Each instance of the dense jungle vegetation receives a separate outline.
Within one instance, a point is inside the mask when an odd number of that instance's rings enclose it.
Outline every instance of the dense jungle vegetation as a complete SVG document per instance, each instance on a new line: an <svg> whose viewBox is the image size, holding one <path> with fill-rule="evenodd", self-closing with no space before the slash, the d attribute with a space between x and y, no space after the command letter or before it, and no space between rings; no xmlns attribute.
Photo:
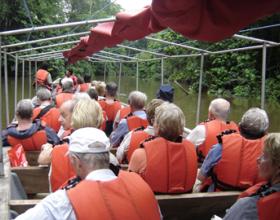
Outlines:
<svg viewBox="0 0 280 220"><path fill-rule="evenodd" d="M0 17L1 31L51 24L55 24L89 19L106 18L112 16L121 10L120 6L115 4L109 0L50 0L46 1L32 0L1 0ZM211 94L227 96L242 96L247 97L260 95L262 59L262 49L258 49L239 52L235 52L216 55L205 56L203 84L203 90ZM164 60L164 76L166 81L177 81L183 84L187 88L189 92L197 92L198 86L200 66L200 57L186 58L173 58ZM199 48L215 51L248 46L256 44L252 42L235 38L228 39L217 43L211 43L195 41L187 39L169 30L165 30L153 36L165 40L188 45ZM280 64L279 59L280 51L280 47L267 48L266 94L269 99L280 101ZM263 19L245 28L241 34L278 42L280 42L280 26L268 29L245 31L247 29L280 23L280 14L277 14ZM72 33L90 30L89 24L81 27L59 29L43 32L36 32L24 35L16 35L2 38L2 44L7 44L41 38L49 37L68 33ZM119 63L107 63L106 68L104 63L97 63L93 64L86 61L80 61L72 66L76 74L82 75L86 73L97 75L104 75L104 66L107 74L118 74L119 68ZM124 42L127 45L149 50L170 55L191 54L196 52L178 47L170 46L156 42L144 39L134 42ZM161 65L160 61L139 62L139 74L142 79L159 79L161 71ZM66 67L64 60L53 60L49 62L50 66L49 70L54 77L63 75ZM113 48L109 51L131 56L135 55L140 58L145 59L153 58L152 54L142 53L138 53L120 48ZM122 74L134 76L135 74L136 63L129 63L122 66ZM14 71L14 60L9 58L9 71ZM66 41L77 39L68 37L63 40ZM58 49L70 48L66 46L63 46ZM53 41L48 43L57 43L61 41ZM42 43L33 46L47 45ZM52 48L44 51L49 51L54 50Z"/></svg>

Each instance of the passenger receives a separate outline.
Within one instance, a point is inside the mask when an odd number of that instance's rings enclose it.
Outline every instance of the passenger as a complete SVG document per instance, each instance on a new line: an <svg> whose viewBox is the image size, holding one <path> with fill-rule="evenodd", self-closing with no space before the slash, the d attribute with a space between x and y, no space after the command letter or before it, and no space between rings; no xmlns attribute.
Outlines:
<svg viewBox="0 0 280 220"><path fill-rule="evenodd" d="M91 99L93 99L97 101L98 101L98 94L96 90L92 87L90 88L89 89L87 92Z"/></svg>
<svg viewBox="0 0 280 220"><path fill-rule="evenodd" d="M165 103L156 108L154 126L155 137L150 139L146 139L142 144L140 148L135 150L129 163L128 169L141 175L145 181L149 184L153 191L157 193L176 193L191 192L196 179L197 169L197 159L194 145L190 142L182 137L185 124L185 118L183 113L180 108L173 104L169 103Z"/></svg>
<svg viewBox="0 0 280 220"><path fill-rule="evenodd" d="M153 99L152 101L148 103L146 107L147 119L149 123L148 127L144 129L142 126L141 128L129 132L124 138L117 150L116 156L120 163L121 162L129 162L131 158L131 156L135 149L139 148L140 147L140 143L150 136L154 136L155 135L153 126L155 113L155 109L163 103L164 103L164 101L160 99Z"/></svg>
<svg viewBox="0 0 280 220"><path fill-rule="evenodd" d="M83 83L78 86L77 91L80 92L87 92L91 86L91 75L87 74L85 75L84 75L83 79Z"/></svg>
<svg viewBox="0 0 280 220"><path fill-rule="evenodd" d="M280 216L280 151L280 133L272 133L267 136L264 143L264 147L262 155L258 158L257 162L258 164L259 176L263 178L266 182L261 183L254 186L242 193L240 197L234 205L228 210L224 220L241 220L245 219L274 220L278 220Z"/></svg>
<svg viewBox="0 0 280 220"><path fill-rule="evenodd" d="M50 179L51 190L55 191L59 188L69 179L75 176L74 170L71 166L70 161L64 156L68 150L68 142L63 143L65 144L53 146L49 144L44 145L44 149L40 155L38 161L39 164L49 165L51 162ZM72 128L75 130L86 127L93 127L98 128L102 122L102 114L100 114L101 109L97 102L93 100L87 99L80 99L79 101L75 100L68 101L63 104L63 106L68 102L74 109L72 114L71 119ZM118 163L115 157L110 153L110 161L111 163L110 168L117 173L118 171Z"/></svg>
<svg viewBox="0 0 280 220"><path fill-rule="evenodd" d="M165 101L167 101L171 103L173 102L174 93L174 89L171 85L167 84L163 85L161 85L156 95L157 99L161 99Z"/></svg>
<svg viewBox="0 0 280 220"><path fill-rule="evenodd" d="M65 78L61 81L62 85L62 89L63 89L61 93L57 95L55 99L57 109L58 108L62 105L62 103L73 98L73 93L74 89L73 87L73 83L72 79L66 78Z"/></svg>
<svg viewBox="0 0 280 220"><path fill-rule="evenodd" d="M110 137L111 137L111 144L113 147L117 147L120 143L125 135L130 131L131 131L136 128L141 127L147 127L148 125L146 113L145 114L144 108L147 98L147 96L143 93L139 91L134 91L129 94L130 105L131 107L131 114L129 114L126 118L121 120L120 123L115 131L113 131Z"/></svg>
<svg viewBox="0 0 280 220"><path fill-rule="evenodd" d="M186 138L196 146L199 162L203 162L204 159L213 145L218 143L216 136L222 132L222 131L231 129L237 131L238 127L235 123L231 121L231 122L227 121L229 116L230 108L230 103L226 100L222 98L219 98L212 100L209 106L208 115L208 119L207 121L196 126Z"/></svg>
<svg viewBox="0 0 280 220"><path fill-rule="evenodd" d="M39 119L32 123L32 117L33 107L30 99L24 99L19 101L16 108L16 116L17 122L10 125L7 129L3 131L3 135L2 139L3 143L3 146L9 146L7 145L14 146L20 143L23 147L25 151L40 150L42 145L48 142L54 144L59 144L59 139L54 131L48 127L43 125Z"/></svg>
<svg viewBox="0 0 280 220"><path fill-rule="evenodd" d="M51 93L48 89L44 88L40 88L37 92L36 95L38 99L40 106L33 109L33 115L32 120L34 121L37 119L41 119L39 120L44 121L47 126L53 129L56 133L58 132L61 125L58 119L59 119L60 113L58 109L53 106L51 99Z"/></svg>
<svg viewBox="0 0 280 220"><path fill-rule="evenodd" d="M84 220L95 219L147 219L156 220L160 219L160 214L156 199L148 185L136 174L123 171L117 177L109 168L109 155L108 153L109 141L104 132L95 128L80 128L71 135L69 151L69 158L75 170L82 180L79 184L72 188L69 186L65 189L56 191L48 196L33 208L18 216L16 220L25 219L57 219L61 220L65 219L70 220L80 219Z"/></svg>
<svg viewBox="0 0 280 220"><path fill-rule="evenodd" d="M111 136L110 135L112 132L113 128L113 124L115 117L117 113L121 108L121 104L120 101L116 100L116 97L118 88L117 84L113 82L109 82L106 86L105 98L104 100L100 100L99 103L101 107L106 113L107 119L106 123L106 127L105 132L107 136Z"/></svg>
<svg viewBox="0 0 280 220"><path fill-rule="evenodd" d="M51 74L46 70L48 70L48 66L45 64L43 64L40 69L36 72L35 78L35 82L38 88L39 87L44 87L50 90L51 90L52 79Z"/></svg>
<svg viewBox="0 0 280 220"><path fill-rule="evenodd" d="M68 69L66 70L68 71L66 71L64 79L67 78L71 78L73 82L73 87L76 88L78 83L77 81L78 81L77 77L75 76L72 69L70 68Z"/></svg>
<svg viewBox="0 0 280 220"><path fill-rule="evenodd" d="M131 113L131 110L129 97L128 96L127 106L122 106L122 107L117 113L114 120L113 129L114 131L118 126L119 122Z"/></svg>
<svg viewBox="0 0 280 220"><path fill-rule="evenodd" d="M100 81L96 81L95 84L95 88L98 94L98 100L100 100L105 99L106 85L105 83Z"/></svg>
<svg viewBox="0 0 280 220"><path fill-rule="evenodd" d="M222 191L227 190L234 190L243 191L257 183L258 179L257 165L256 160L260 155L263 147L264 140L269 124L268 116L264 110L257 108L251 108L243 115L239 126L240 134L235 132L233 133L226 134L220 135L219 142L211 148L201 167L199 174L198 179L203 182L203 191L205 191L209 185L206 177L211 177L211 184L207 191L214 191L218 190Z"/></svg>

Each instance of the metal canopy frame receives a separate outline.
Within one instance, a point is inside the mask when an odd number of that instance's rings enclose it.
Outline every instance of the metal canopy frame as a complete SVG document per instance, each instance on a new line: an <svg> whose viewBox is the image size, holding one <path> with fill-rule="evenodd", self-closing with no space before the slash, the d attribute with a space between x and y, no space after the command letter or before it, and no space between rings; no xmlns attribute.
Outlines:
<svg viewBox="0 0 280 220"><path fill-rule="evenodd" d="M73 38L86 35L90 33L90 31L75 33L69 33L57 36L5 45L2 45L2 38L5 36L21 34L47 30L92 24L96 24L116 20L112 17L110 18L100 19L58 24L8 31L0 32L0 67L3 59L4 67L4 78L5 86L4 93L6 101L6 119L9 124L9 107L7 103L9 102L8 85L7 56L11 56L15 61L15 88L14 103L17 103L17 90L16 92L18 81L17 79L18 75L19 63L22 62L22 70L26 70L27 65L29 70L28 74L29 78L29 96L31 96L31 79L32 67L31 63L34 62L36 68L38 62L54 59L63 59L63 52L72 48L58 49L58 47L69 45L73 46L75 44L79 42L79 40ZM267 49L271 47L276 47L280 45L280 43L238 34L234 34L233 38L243 39L253 43L255 45L245 47L215 51L211 51L191 46L186 44L178 43L152 37L145 37L146 40L153 41L166 45L170 45L186 49L187 50L192 52L188 54L174 55L166 54L125 45L126 44L118 44L116 47L139 52L132 56L117 53L108 49L100 51L87 58L90 63L104 63L104 78L105 80L106 68L106 63L119 63L119 87L121 82L122 63L136 63L136 89L138 89L139 66L141 62L156 61L160 61L161 69L161 84L164 84L164 60L168 59L188 57L200 57L200 65L199 87L197 108L196 117L196 121L198 124L200 117L201 96L202 86L202 82L204 71L204 61L206 56L210 55L249 50L262 49L262 73L261 96L261 107L264 108L265 104L265 88L266 66L266 61ZM3 176L3 165L2 142L0 144L0 176ZM146 59L141 59L136 56L140 53L148 53L154 56L154 58ZM22 71L22 99L24 96L24 71ZM67 41L55 43L50 43L52 41L68 39L71 37L72 41ZM2 130L2 108L0 108L0 130ZM49 48L57 48L51 51L45 51L33 53L35 51L49 49ZM2 68L0 68L0 83L2 86ZM28 46L29 48L18 49L14 50L13 48L25 47L23 46ZM2 101L2 91L0 88L0 98ZM43 43L48 43L47 45L40 45ZM41 44L38 46L33 46L37 44Z"/></svg>

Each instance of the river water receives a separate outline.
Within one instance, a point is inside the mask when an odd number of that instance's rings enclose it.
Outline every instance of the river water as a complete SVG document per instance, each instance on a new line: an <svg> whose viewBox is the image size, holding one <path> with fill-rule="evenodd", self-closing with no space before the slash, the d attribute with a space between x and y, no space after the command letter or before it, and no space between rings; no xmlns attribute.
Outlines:
<svg viewBox="0 0 280 220"><path fill-rule="evenodd" d="M188 94L184 93L182 89L175 84L174 83L175 92L174 103L178 105L183 111L185 115L186 119L186 127L191 128L195 126L196 117L197 101L197 94ZM260 107L260 101L256 98L233 98L229 100L231 103L231 109L230 120L235 120L233 121L239 122L243 113L251 107ZM280 116L280 104L266 102L265 108L268 113L270 122L269 132L279 132ZM126 102L129 92L136 89L136 79L133 77L128 77L122 76L120 84L120 93L119 100ZM150 80L139 80L139 90L146 93L149 101L155 97L156 92L160 85L160 81ZM14 112L14 100L15 82L13 78L8 79L9 90L8 88L9 98L9 116L11 122ZM209 103L215 97L211 97L203 93L201 103L200 121L203 121L207 119L207 115ZM22 92L22 81L20 77L17 88L18 91L17 94L18 101L21 97L28 98L29 92L29 87L28 78L25 79L24 88L24 95ZM2 114L2 128L6 127L6 116L5 111L6 107L5 103L4 82L2 77L2 98L1 102ZM106 79L106 81L115 81L118 85L118 78L111 77ZM103 80L103 77L97 77L96 80ZM33 89L32 92L33 95Z"/></svg>

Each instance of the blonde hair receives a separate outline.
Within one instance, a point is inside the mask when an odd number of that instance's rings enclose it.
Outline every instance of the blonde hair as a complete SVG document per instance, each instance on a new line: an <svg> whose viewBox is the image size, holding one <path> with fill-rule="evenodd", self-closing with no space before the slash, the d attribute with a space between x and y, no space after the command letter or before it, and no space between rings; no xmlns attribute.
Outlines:
<svg viewBox="0 0 280 220"><path fill-rule="evenodd" d="M81 128L90 127L92 127L99 128L103 121L103 117L102 110L99 104L95 100L89 99L82 99L77 102L77 103L74 108L71 120L71 124L74 130Z"/></svg>
<svg viewBox="0 0 280 220"><path fill-rule="evenodd" d="M155 120L154 125L155 127L155 124L158 129L158 135L166 139L171 141L175 141L179 136L183 134L184 129L185 125L185 117L182 111L179 107L174 104L170 103L164 103L160 105L160 106L156 108L155 113Z"/></svg>
<svg viewBox="0 0 280 220"><path fill-rule="evenodd" d="M105 94L106 88L106 84L103 82L101 81L97 81L99 82L96 82L95 88L99 96L104 96Z"/></svg>
<svg viewBox="0 0 280 220"><path fill-rule="evenodd" d="M273 166L278 167L280 168L280 133L269 133L264 142L264 150L269 156L271 160Z"/></svg>
<svg viewBox="0 0 280 220"><path fill-rule="evenodd" d="M156 108L160 106L160 105L164 103L164 101L160 99L154 99L152 100L147 104L146 109L147 119L150 125L153 125L155 116L155 112Z"/></svg>

